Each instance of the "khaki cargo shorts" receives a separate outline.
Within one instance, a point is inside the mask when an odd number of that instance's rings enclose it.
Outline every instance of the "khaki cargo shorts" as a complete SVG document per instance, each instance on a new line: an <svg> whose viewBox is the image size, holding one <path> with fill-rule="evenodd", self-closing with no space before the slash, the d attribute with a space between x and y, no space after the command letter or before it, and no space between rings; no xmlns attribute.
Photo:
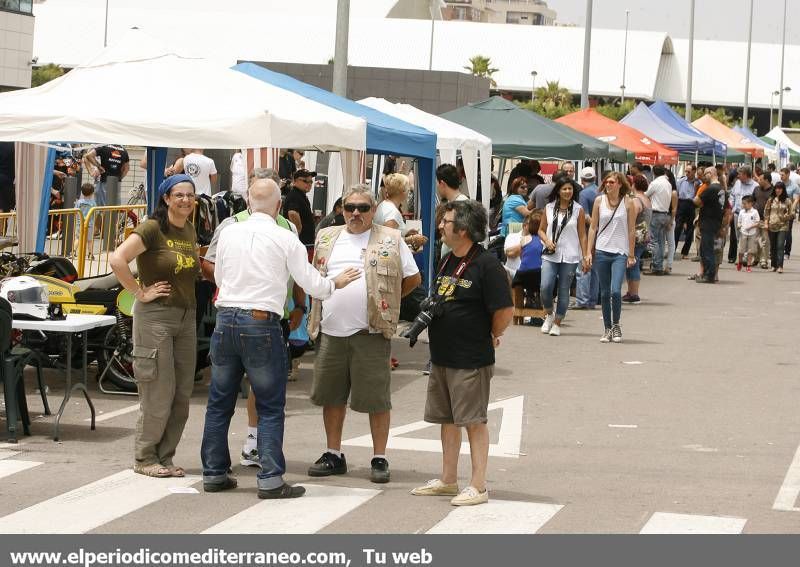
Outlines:
<svg viewBox="0 0 800 567"><path fill-rule="evenodd" d="M462 426L487 422L487 409L489 401L490 386L494 365L487 366L475 369L456 369L432 365L429 378L424 418L425 422Z"/></svg>
<svg viewBox="0 0 800 567"><path fill-rule="evenodd" d="M310 399L317 406L343 406L350 398L350 408L355 411L365 413L380 413L391 409L390 392L391 371L390 369L391 341L380 334L359 333L348 337L336 337L320 333L320 343L314 366L313 380Z"/></svg>

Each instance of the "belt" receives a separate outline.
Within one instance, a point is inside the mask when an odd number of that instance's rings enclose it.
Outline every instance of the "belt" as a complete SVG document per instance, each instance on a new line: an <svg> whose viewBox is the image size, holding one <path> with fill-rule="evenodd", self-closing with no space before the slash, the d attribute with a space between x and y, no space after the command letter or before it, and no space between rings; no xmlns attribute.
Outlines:
<svg viewBox="0 0 800 567"><path fill-rule="evenodd" d="M279 314L272 312L254 309L246 309L235 307L221 307L217 310L233 310L250 315L254 319L259 320L276 321L280 321L281 317Z"/></svg>
<svg viewBox="0 0 800 567"><path fill-rule="evenodd" d="M679 198L679 201L688 201L693 202L693 198Z"/></svg>
<svg viewBox="0 0 800 567"><path fill-rule="evenodd" d="M653 210L652 212L655 214L662 214L666 215L671 214L667 211L659 211Z"/></svg>

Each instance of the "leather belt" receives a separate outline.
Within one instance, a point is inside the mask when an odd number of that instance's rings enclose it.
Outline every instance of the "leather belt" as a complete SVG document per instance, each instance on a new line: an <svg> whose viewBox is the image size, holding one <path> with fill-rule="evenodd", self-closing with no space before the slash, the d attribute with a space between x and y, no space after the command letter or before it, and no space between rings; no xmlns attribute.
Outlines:
<svg viewBox="0 0 800 567"><path fill-rule="evenodd" d="M253 319L260 320L265 320L280 321L281 317L279 314L272 312L253 309L250 313Z"/></svg>
<svg viewBox="0 0 800 567"><path fill-rule="evenodd" d="M665 214L663 215L671 214L667 211L658 211L654 210L653 213L656 214Z"/></svg>

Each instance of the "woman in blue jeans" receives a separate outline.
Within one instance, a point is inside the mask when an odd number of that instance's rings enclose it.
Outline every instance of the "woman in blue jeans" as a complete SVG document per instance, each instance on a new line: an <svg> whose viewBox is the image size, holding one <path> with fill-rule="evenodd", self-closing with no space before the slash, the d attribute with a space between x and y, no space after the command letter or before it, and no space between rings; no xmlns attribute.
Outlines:
<svg viewBox="0 0 800 567"><path fill-rule="evenodd" d="M552 336L559 336L561 332L560 325L566 314L569 305L570 287L579 262L586 257L586 229L585 214L577 199L570 178L564 178L556 182L548 198L549 203L545 206L545 214L540 225L538 233L543 245L541 275L541 299L546 315L541 331ZM558 295L556 309L553 313L553 294L558 279Z"/></svg>
<svg viewBox="0 0 800 567"><path fill-rule="evenodd" d="M629 198L630 188L624 175L618 172L611 172L605 178L598 197L595 201L590 224L587 262L596 266L599 281L604 328L600 341L606 343L611 342L622 343L622 334L620 325L621 307L621 289L627 268L632 267L636 262L635 251L635 232L636 210L633 199Z"/></svg>

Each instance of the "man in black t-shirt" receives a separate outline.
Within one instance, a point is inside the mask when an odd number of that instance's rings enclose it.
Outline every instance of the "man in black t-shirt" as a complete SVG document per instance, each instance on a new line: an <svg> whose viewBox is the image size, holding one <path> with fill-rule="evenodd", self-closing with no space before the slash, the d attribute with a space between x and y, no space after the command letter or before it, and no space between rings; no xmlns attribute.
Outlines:
<svg viewBox="0 0 800 567"><path fill-rule="evenodd" d="M443 212L439 226L445 243L453 250L442 261L431 294L440 306L429 327L431 369L424 418L428 423L440 423L443 454L443 476L411 491L415 495L452 495L451 505L472 505L488 502L488 494L485 484L489 445L487 414L490 382L495 361L495 350L514 313L508 277L499 261L479 244L486 238L487 212L479 202L472 200L458 200L441 205ZM461 443L461 426L467 429L473 466L470 485L459 493L457 483L457 466Z"/></svg>
<svg viewBox="0 0 800 567"><path fill-rule="evenodd" d="M95 196L98 206L103 206L107 205L106 183L108 176L116 177L121 181L127 174L129 170L129 156L124 147L117 145L105 145L91 149L85 154L84 158L89 170L95 177L96 181L95 192Z"/></svg>
<svg viewBox="0 0 800 567"><path fill-rule="evenodd" d="M707 167L704 173L704 181L708 186L700 195L694 198L694 204L700 207L699 224L701 238L700 243L700 255L702 264L703 274L695 278L696 283L716 283L717 265L714 249L714 242L722 230L723 206L725 199L724 189L718 182L717 173L715 167Z"/></svg>
<svg viewBox="0 0 800 567"><path fill-rule="evenodd" d="M283 215L297 227L299 239L309 251L309 259L312 255L315 236L315 226L313 213L307 194L312 188L316 172L300 169L293 173L293 185L286 195L283 207Z"/></svg>

